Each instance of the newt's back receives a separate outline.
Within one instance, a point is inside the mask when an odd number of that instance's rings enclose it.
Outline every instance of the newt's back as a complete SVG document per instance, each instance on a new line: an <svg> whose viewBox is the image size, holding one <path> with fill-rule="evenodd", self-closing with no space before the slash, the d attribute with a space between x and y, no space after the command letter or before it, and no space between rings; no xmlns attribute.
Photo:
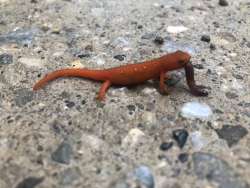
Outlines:
<svg viewBox="0 0 250 188"><path fill-rule="evenodd" d="M112 84L121 85L128 85L140 83L144 82L147 80L157 77L160 73L161 69L161 65L158 61L154 60L153 61L149 61L142 63L125 65L120 67L117 67L106 70L109 74L108 77Z"/></svg>

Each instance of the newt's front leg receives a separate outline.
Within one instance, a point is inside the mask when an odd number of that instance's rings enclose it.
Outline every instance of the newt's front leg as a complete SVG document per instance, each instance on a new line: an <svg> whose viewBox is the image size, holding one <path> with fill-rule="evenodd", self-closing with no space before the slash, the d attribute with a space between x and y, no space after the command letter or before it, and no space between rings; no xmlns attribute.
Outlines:
<svg viewBox="0 0 250 188"><path fill-rule="evenodd" d="M208 94L208 92L203 89L206 87L202 86L199 86L195 84L194 75L194 70L193 66L190 61L189 63L186 64L184 68L185 68L186 77L187 81L187 83L190 89L192 94L196 96L207 96Z"/></svg>

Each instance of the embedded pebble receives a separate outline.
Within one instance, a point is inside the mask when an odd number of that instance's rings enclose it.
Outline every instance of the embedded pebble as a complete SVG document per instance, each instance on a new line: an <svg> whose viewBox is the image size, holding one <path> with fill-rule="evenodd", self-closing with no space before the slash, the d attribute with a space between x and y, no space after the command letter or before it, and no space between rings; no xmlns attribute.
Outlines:
<svg viewBox="0 0 250 188"><path fill-rule="evenodd" d="M164 142L160 145L160 149L163 151L166 151L170 149L171 147L172 149L173 143L174 142Z"/></svg>
<svg viewBox="0 0 250 188"><path fill-rule="evenodd" d="M140 181L140 183L144 186L142 187L149 188L154 188L155 186L154 178L152 173L149 167L145 166L140 166L134 170L133 175L136 179Z"/></svg>
<svg viewBox="0 0 250 188"><path fill-rule="evenodd" d="M131 129L127 135L123 140L122 143L122 147L126 148L129 147L135 147L139 145L140 143L144 142L146 137L144 133L144 131L143 133L140 129L134 128L132 129Z"/></svg>
<svg viewBox="0 0 250 188"><path fill-rule="evenodd" d="M179 72L180 73L169 74L169 76L170 78L165 81L168 86L174 86L181 81L181 79L185 78L184 77L184 74L182 74Z"/></svg>
<svg viewBox="0 0 250 188"><path fill-rule="evenodd" d="M233 99L238 98L238 95L236 93L232 92L226 92L225 95L228 99Z"/></svg>
<svg viewBox="0 0 250 188"><path fill-rule="evenodd" d="M182 153L178 155L178 158L180 162L184 163L188 161L188 159L189 155L186 153Z"/></svg>
<svg viewBox="0 0 250 188"><path fill-rule="evenodd" d="M181 110L181 115L186 118L195 119L195 118L202 119L207 119L212 115L212 111L210 107L207 105L203 103L195 102L189 102L184 104Z"/></svg>
<svg viewBox="0 0 250 188"><path fill-rule="evenodd" d="M74 107L75 105L76 104L72 101L64 100L66 101L64 101L67 107L70 108Z"/></svg>
<svg viewBox="0 0 250 188"><path fill-rule="evenodd" d="M127 39L123 37L119 37L117 38L112 42L112 46L116 47L117 48L122 48L129 47L130 43L129 43L128 39Z"/></svg>
<svg viewBox="0 0 250 188"><path fill-rule="evenodd" d="M208 144L208 140L204 137L203 136L201 132L199 131L195 131L191 133L190 132L190 137L191 143L193 147L194 150L197 151L201 150L203 148Z"/></svg>
<svg viewBox="0 0 250 188"><path fill-rule="evenodd" d="M156 36L155 40L154 38L154 43L158 45L162 45L164 42L164 38L160 37L161 36Z"/></svg>
<svg viewBox="0 0 250 188"><path fill-rule="evenodd" d="M188 28L183 26L168 26L167 28L167 32L174 34L184 32L188 30Z"/></svg>
<svg viewBox="0 0 250 188"><path fill-rule="evenodd" d="M34 188L39 184L43 182L44 178L43 177L37 178L39 177L29 177L25 179L19 183L18 184L16 187L17 188Z"/></svg>
<svg viewBox="0 0 250 188"><path fill-rule="evenodd" d="M21 29L19 28L7 34L1 35L0 36L0 44L3 43L15 43L25 45L30 45L33 40L33 38L39 34L39 30L37 28L33 28L29 30Z"/></svg>
<svg viewBox="0 0 250 188"><path fill-rule="evenodd" d="M71 61L71 66L75 68L84 68L84 66L81 62L80 60L76 60L72 62Z"/></svg>
<svg viewBox="0 0 250 188"><path fill-rule="evenodd" d="M226 0L219 0L219 5L222 6L228 6L228 1Z"/></svg>
<svg viewBox="0 0 250 188"><path fill-rule="evenodd" d="M209 47L211 51L212 50L215 50L216 49L216 45L212 43L211 43Z"/></svg>
<svg viewBox="0 0 250 188"><path fill-rule="evenodd" d="M31 101L33 100L34 96L34 92L31 91L31 90L23 88L24 89L19 89L15 91L15 99L14 99L17 106L21 107L25 105Z"/></svg>
<svg viewBox="0 0 250 188"><path fill-rule="evenodd" d="M60 173L60 183L63 185L72 185L73 182L80 178L80 176L79 171L75 168L70 168L68 169L67 169Z"/></svg>
<svg viewBox="0 0 250 188"><path fill-rule="evenodd" d="M115 55L114 58L120 61L123 61L126 57L126 55L124 55L118 54L120 55Z"/></svg>
<svg viewBox="0 0 250 188"><path fill-rule="evenodd" d="M23 57L18 60L18 61L23 64L27 66L28 67L42 67L43 65L43 61L41 59L35 58L29 58Z"/></svg>
<svg viewBox="0 0 250 188"><path fill-rule="evenodd" d="M55 161L59 163L66 164L70 164L70 160L73 153L72 147L71 146L67 141L63 141L53 153L52 152L51 158Z"/></svg>
<svg viewBox="0 0 250 188"><path fill-rule="evenodd" d="M142 115L142 122L146 124L147 126L151 126L155 125L157 121L155 113L149 112L144 112Z"/></svg>
<svg viewBox="0 0 250 188"><path fill-rule="evenodd" d="M248 134L248 133L247 129L239 125L234 126L230 125L222 125L224 126L220 129L216 129L217 135L218 133L219 138L226 140L227 143L229 147L230 147L236 144L244 137Z"/></svg>
<svg viewBox="0 0 250 188"><path fill-rule="evenodd" d="M183 50L181 51L187 52L192 55L194 55L196 52L196 50L191 46L187 44L184 44L172 41L167 41L162 45L161 50L165 52L170 53L174 52L178 50Z"/></svg>
<svg viewBox="0 0 250 188"><path fill-rule="evenodd" d="M202 35L201 37L201 41L203 41L209 43L211 39L209 35Z"/></svg>
<svg viewBox="0 0 250 188"><path fill-rule="evenodd" d="M10 54L3 53L5 54L1 54L0 57L0 64L9 64L13 63L13 56Z"/></svg>
<svg viewBox="0 0 250 188"><path fill-rule="evenodd" d="M94 62L98 65L104 65L105 64L105 60L101 58L97 57L95 57L91 60Z"/></svg>
<svg viewBox="0 0 250 188"><path fill-rule="evenodd" d="M214 182L217 183L219 188L248 188L249 186L245 181L240 178L239 174L237 174L233 168L229 166L229 164L225 161L209 153L197 152L192 155L192 158L194 167L194 171L196 175L198 178L203 180L205 179L210 182Z"/></svg>
<svg viewBox="0 0 250 188"><path fill-rule="evenodd" d="M187 131L184 129L176 129L178 130L174 130L172 134L173 134L173 138L175 139L177 143L180 148L183 148L186 142L189 135Z"/></svg>

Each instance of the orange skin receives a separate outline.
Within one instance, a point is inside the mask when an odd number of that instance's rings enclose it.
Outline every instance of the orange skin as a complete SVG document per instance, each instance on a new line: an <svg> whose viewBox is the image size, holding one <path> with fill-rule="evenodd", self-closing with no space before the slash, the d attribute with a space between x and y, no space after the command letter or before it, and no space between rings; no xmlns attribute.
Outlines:
<svg viewBox="0 0 250 188"><path fill-rule="evenodd" d="M151 79L156 78L160 78L159 89L160 87L160 93L164 94L168 93L166 86L164 83L165 79L167 78L165 74L169 71L171 71L183 68L185 69L187 82L188 85L192 94L196 96L206 96L209 94L203 90L205 87L196 85L194 79L194 72L193 67L190 61L191 57L188 53L180 51L176 51L176 52L165 55L159 58L148 61L141 63L135 64L131 64L113 68L101 70L79 69L71 69L73 68L58 70L48 74L34 85L33 90L36 90L42 87L48 82L57 78L62 77L80 77L94 80L98 81L102 81L103 83L96 99L103 100L108 89L112 85L121 85L126 86L130 85L139 84Z"/></svg>

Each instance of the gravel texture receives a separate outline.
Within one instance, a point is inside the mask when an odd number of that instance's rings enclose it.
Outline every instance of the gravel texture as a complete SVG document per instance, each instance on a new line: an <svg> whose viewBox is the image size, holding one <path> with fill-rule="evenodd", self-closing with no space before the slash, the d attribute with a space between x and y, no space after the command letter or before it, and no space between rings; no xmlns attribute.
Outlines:
<svg viewBox="0 0 250 188"><path fill-rule="evenodd" d="M228 1L211 0L207 1L185 0L122 0L0 0L0 176L0 188L47 188L51 187L94 188L133 188L137 187L152 188L248 188L250 184L250 75L250 4L248 0ZM192 55L192 61L195 66L195 78L198 84L206 85L209 97L200 98L191 95L185 81L184 71L175 71L169 74L172 78L167 82L171 95L163 96L158 93L158 81L151 81L135 87L110 87L104 102L94 100L100 87L100 83L78 78L68 78L55 80L42 89L35 92L31 89L36 81L51 71L67 67L83 67L100 69L138 62L154 58L179 49L188 52ZM183 116L183 106L188 113Z"/></svg>

